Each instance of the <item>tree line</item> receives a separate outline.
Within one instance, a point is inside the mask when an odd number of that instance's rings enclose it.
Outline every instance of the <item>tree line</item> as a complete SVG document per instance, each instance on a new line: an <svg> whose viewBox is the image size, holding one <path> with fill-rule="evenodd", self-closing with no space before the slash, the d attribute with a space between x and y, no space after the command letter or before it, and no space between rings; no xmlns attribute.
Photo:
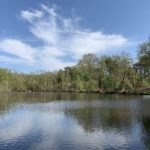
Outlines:
<svg viewBox="0 0 150 150"><path fill-rule="evenodd" d="M136 64L134 61L128 54L124 53L120 55L107 56L103 56L99 57L94 54L87 54L82 57L75 66L65 68L56 72L49 72L33 73L29 74L13 72L13 71L6 69L0 69L0 91L49 91L84 92L114 93L150 93L150 38L148 40L140 45L138 51Z"/></svg>

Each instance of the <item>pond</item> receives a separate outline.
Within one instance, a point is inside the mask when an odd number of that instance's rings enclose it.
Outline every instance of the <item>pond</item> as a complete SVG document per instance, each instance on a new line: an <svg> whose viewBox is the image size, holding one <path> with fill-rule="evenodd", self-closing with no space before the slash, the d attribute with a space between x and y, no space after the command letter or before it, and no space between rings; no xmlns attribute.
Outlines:
<svg viewBox="0 0 150 150"><path fill-rule="evenodd" d="M150 149L150 96L137 96L115 95L86 94L50 93L0 93L0 150L115 150L119 149L136 150L141 150Z"/></svg>

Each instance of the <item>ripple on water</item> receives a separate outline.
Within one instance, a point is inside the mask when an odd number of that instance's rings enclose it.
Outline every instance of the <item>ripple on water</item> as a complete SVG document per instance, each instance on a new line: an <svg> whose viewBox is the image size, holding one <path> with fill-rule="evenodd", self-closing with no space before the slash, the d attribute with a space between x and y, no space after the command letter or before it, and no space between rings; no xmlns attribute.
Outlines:
<svg viewBox="0 0 150 150"><path fill-rule="evenodd" d="M10 107L6 109L1 111L0 120L0 150L45 150L85 150L106 149L110 150L117 149L132 149L139 150L146 149L150 148L150 112L149 108L150 104L147 97L143 99L134 97L130 100L124 100L122 96L120 100L113 98L110 100L101 100L96 97L96 99L90 100L72 100L74 101L67 100L51 101L41 102L41 101L34 103L21 102L17 102Z"/></svg>

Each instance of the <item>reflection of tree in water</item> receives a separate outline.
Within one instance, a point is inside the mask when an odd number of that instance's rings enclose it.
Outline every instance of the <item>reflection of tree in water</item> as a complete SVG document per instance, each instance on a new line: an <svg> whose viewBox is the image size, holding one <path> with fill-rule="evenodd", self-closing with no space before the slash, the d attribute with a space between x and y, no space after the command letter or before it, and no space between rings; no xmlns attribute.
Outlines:
<svg viewBox="0 0 150 150"><path fill-rule="evenodd" d="M11 106L16 104L19 103L24 103L28 104L37 103L47 103L53 101L69 100L70 101L87 101L87 100L91 101L96 100L98 99L103 101L106 100L117 100L121 99L128 100L135 98L134 96L130 96L116 95L102 95L91 93L67 93L43 92L37 92L33 93L23 92L13 93L9 92L11 93L0 93L0 113L5 112L3 111L8 111L8 110Z"/></svg>
<svg viewBox="0 0 150 150"><path fill-rule="evenodd" d="M140 106L139 112L140 116L140 121L142 124L142 129L143 129L142 131L143 135L142 139L147 149L150 149L150 101L148 100L144 100L146 101L141 101Z"/></svg>
<svg viewBox="0 0 150 150"><path fill-rule="evenodd" d="M143 132L144 133L143 136L144 134L143 138L146 148L150 149L150 117L144 117L142 118Z"/></svg>
<svg viewBox="0 0 150 150"><path fill-rule="evenodd" d="M69 100L83 100L85 96L84 94L79 94L65 93L49 92L34 92L36 93L20 92L16 93L9 92L7 93L0 93L0 113L5 112L3 111L8 111L10 107L16 104L23 103L29 104L44 103L48 103L54 101Z"/></svg>
<svg viewBox="0 0 150 150"><path fill-rule="evenodd" d="M70 110L66 112L67 115L71 115L72 116L76 119L77 119L78 123L85 129L85 131L89 132L93 132L97 130L102 129L107 131L110 130L114 130L114 129L118 131L118 132L123 130L124 129L131 129L131 115L129 114L129 110L126 108L117 108L119 109L113 108L92 108L86 107L88 108L76 109Z"/></svg>

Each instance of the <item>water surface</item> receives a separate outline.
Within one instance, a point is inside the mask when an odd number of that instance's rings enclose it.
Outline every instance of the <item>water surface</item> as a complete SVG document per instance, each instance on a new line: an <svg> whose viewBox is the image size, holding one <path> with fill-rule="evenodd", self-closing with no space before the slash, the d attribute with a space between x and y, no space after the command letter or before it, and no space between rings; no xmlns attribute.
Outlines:
<svg viewBox="0 0 150 150"><path fill-rule="evenodd" d="M0 150L100 150L115 150L120 149L135 150L150 149L150 96L134 96L112 95L87 94L47 93L34 93L30 94L22 93L0 93Z"/></svg>

